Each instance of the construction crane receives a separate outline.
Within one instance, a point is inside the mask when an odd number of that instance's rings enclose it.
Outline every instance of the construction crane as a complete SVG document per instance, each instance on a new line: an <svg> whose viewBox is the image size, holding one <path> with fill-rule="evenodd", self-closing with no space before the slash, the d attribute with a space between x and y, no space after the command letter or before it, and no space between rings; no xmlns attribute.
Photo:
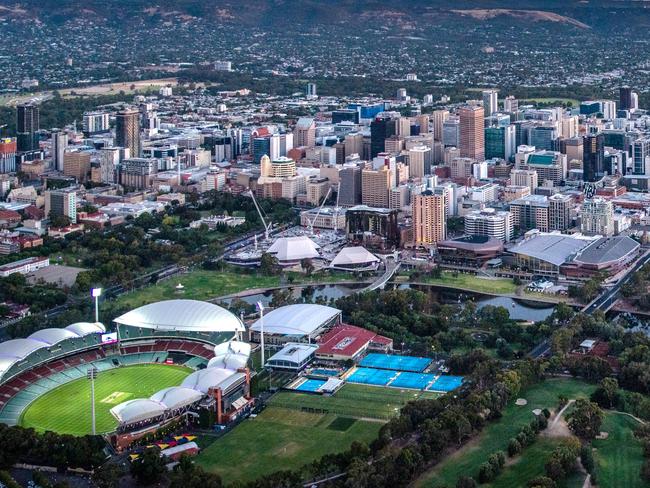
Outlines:
<svg viewBox="0 0 650 488"><path fill-rule="evenodd" d="M336 234L338 231L338 215L340 211L339 203L340 195L340 188L341 184L339 180L337 190L336 205L334 210L333 221L333 229Z"/></svg>
<svg viewBox="0 0 650 488"><path fill-rule="evenodd" d="M314 218L309 221L307 229L309 231L310 235L313 235L313 229L314 225L322 210L332 190L330 186L327 193Z"/></svg>
<svg viewBox="0 0 650 488"><path fill-rule="evenodd" d="M254 203L256 209L264 227L265 236L265 240L269 242L270 236L270 231L272 227L272 223L270 222L267 224L262 212L258 204L254 195L253 191L249 190L249 195L251 196Z"/></svg>

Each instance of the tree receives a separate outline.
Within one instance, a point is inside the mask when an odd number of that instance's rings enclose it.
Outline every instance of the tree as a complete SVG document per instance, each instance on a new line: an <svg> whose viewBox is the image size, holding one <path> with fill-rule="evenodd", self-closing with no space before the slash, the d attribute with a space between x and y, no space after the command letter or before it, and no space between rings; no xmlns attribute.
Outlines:
<svg viewBox="0 0 650 488"><path fill-rule="evenodd" d="M276 257L268 253L264 253L261 258L260 265L260 270L264 275L269 276L273 275L276 273L278 265L278 261Z"/></svg>
<svg viewBox="0 0 650 488"><path fill-rule="evenodd" d="M510 457L514 457L522 451L522 447L521 443L515 438L510 439L510 440L508 444L508 454Z"/></svg>
<svg viewBox="0 0 650 488"><path fill-rule="evenodd" d="M591 399L604 408L612 408L617 403L619 395L619 385L617 379L608 377L603 379L600 383L598 388L592 395Z"/></svg>
<svg viewBox="0 0 650 488"><path fill-rule="evenodd" d="M132 462L131 467L131 473L136 480L141 484L145 485L149 485L159 481L166 470L165 462L160 455L160 450L157 448L147 448L137 459Z"/></svg>
<svg viewBox="0 0 650 488"><path fill-rule="evenodd" d="M580 452L580 459L583 467L588 473L592 473L595 467L595 463L592 450L591 445L586 443L582 445Z"/></svg>
<svg viewBox="0 0 650 488"><path fill-rule="evenodd" d="M455 488L476 488L477 484L475 480L471 477L465 476L461 476L457 481Z"/></svg>
<svg viewBox="0 0 650 488"><path fill-rule="evenodd" d="M314 266L312 260L308 258L305 258L300 261L300 265L303 270L307 276L311 276L314 270Z"/></svg>
<svg viewBox="0 0 650 488"><path fill-rule="evenodd" d="M93 483L99 488L115 488L119 486L119 479L122 474L122 469L117 465L112 463L108 463L95 470L93 477Z"/></svg>
<svg viewBox="0 0 650 488"><path fill-rule="evenodd" d="M568 416L568 425L572 432L579 437L586 440L592 440L599 434L604 414L600 407L595 403L585 399L578 399L575 403L575 408Z"/></svg>
<svg viewBox="0 0 650 488"><path fill-rule="evenodd" d="M71 222L69 217L62 215L53 213L55 212L50 212L49 217L48 215L50 221L50 225L55 228L61 228L69 226Z"/></svg>

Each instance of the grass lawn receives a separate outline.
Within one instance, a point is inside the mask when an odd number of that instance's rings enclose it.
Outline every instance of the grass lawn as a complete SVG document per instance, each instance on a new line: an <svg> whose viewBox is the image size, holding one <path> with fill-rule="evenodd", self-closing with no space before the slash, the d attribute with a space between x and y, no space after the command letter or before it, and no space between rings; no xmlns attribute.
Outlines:
<svg viewBox="0 0 650 488"><path fill-rule="evenodd" d="M520 100L520 104L532 103L536 103L545 104L552 103L560 105L564 103L568 103L571 102L573 108L578 108L581 102L576 99L557 97L549 97L545 98L535 98L523 100Z"/></svg>
<svg viewBox="0 0 650 488"><path fill-rule="evenodd" d="M450 272L444 271L441 278L422 277L416 280L423 283L450 287L483 293L492 294L514 294L518 287L513 283L511 279L503 278L496 278L492 279L479 277L471 274L459 273L455 276Z"/></svg>
<svg viewBox="0 0 650 488"><path fill-rule="evenodd" d="M181 366L151 364L123 367L101 372L95 382L96 418L97 432L101 433L113 431L117 424L109 411L114 406L125 401L149 396L166 387L179 385L192 370ZM64 434L83 435L92 433L91 421L90 384L85 377L61 386L41 396L30 405L21 418L21 426L32 427L39 431L49 430Z"/></svg>
<svg viewBox="0 0 650 488"><path fill-rule="evenodd" d="M425 398L434 398L440 395L436 393L393 388L389 388L350 384L348 382L336 394L330 397L286 391L279 392L271 398L269 405L300 411L310 409L326 413L331 413L343 416L382 419L389 419L396 415L400 408L410 400Z"/></svg>
<svg viewBox="0 0 650 488"><path fill-rule="evenodd" d="M639 475L643 462L642 447L640 443L633 435L633 431L638 425L637 421L627 416L613 413L608 413L605 418L601 430L608 433L608 438L603 440L594 440L593 447L597 449L594 454L597 462L597 478L600 486L611 488L634 488L646 486L642 481Z"/></svg>
<svg viewBox="0 0 650 488"><path fill-rule="evenodd" d="M480 465L486 460L489 455L499 450L506 451L509 439L517 434L522 426L529 423L533 419L532 409L541 408L555 409L558 395L563 394L570 398L588 397L596 387L574 379L557 378L547 380L524 391L519 396L527 400L529 404L521 407L511 404L506 408L501 419L497 422L488 424L484 429L481 434L426 473L417 481L417 486L423 487L454 486L459 476L464 475L476 476ZM522 471L534 471L533 460L527 461L523 456L519 462L524 464ZM500 475L507 481L508 469ZM519 486L524 486L526 480L519 480ZM535 449L536 443L530 449Z"/></svg>
<svg viewBox="0 0 650 488"><path fill-rule="evenodd" d="M346 450L354 440L369 442L375 439L383 423L377 422L340 420L336 414L316 414L270 406L255 418L246 420L222 438L217 440L208 447L196 458L196 462L207 470L221 475L225 482L248 481L282 469L295 469L319 458L326 454Z"/></svg>
<svg viewBox="0 0 650 488"><path fill-rule="evenodd" d="M199 300L206 300L236 293L250 289L280 287L280 276L267 276L234 271L210 271L199 269L164 281L160 283L121 296L116 300L115 305L133 308L157 301L181 298ZM318 274L309 277L299 273L288 273L294 278L293 285L314 284L329 282L354 281L354 276L348 273ZM180 283L185 287L183 294L178 294L174 288Z"/></svg>

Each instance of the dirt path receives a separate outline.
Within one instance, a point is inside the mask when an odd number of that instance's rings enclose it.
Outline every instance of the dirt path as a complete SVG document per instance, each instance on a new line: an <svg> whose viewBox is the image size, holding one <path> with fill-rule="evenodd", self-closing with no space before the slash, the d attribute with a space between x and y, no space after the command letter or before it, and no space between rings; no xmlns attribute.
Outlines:
<svg viewBox="0 0 650 488"><path fill-rule="evenodd" d="M548 437L567 437L571 435L567 424L563 417L565 412L575 401L575 399L570 399L567 403L560 411L555 414L552 421L547 428L542 434Z"/></svg>

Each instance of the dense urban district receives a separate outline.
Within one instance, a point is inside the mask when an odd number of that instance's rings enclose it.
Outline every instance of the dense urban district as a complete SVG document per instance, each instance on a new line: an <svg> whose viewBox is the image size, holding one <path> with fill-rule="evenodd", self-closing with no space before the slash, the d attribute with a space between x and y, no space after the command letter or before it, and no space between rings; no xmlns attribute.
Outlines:
<svg viewBox="0 0 650 488"><path fill-rule="evenodd" d="M0 478L0 487L343 488L418 487L445 488L639 488L650 485L650 108L643 2L522 2L515 11L496 0L479 9L476 2L460 1L457 9L415 0L397 8L382 2L253 2L249 14L229 2L160 1L155 8L139 0L113 12L116 1L0 3Z"/></svg>

